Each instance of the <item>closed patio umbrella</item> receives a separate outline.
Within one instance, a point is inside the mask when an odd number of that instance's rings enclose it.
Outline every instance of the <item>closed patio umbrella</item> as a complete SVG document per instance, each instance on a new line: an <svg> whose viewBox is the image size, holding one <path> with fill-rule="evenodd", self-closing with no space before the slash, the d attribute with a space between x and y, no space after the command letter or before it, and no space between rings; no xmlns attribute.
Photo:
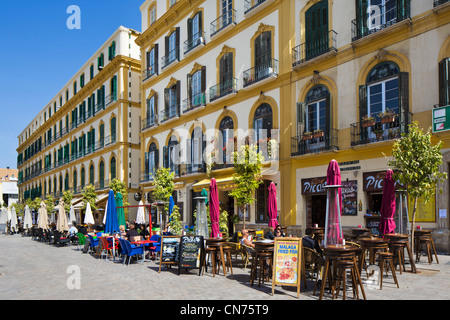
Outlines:
<svg viewBox="0 0 450 320"><path fill-rule="evenodd" d="M38 228L47 229L48 227L48 215L45 203L42 201L40 205L40 207L38 211Z"/></svg>
<svg viewBox="0 0 450 320"><path fill-rule="evenodd" d="M342 227L341 223L342 203L341 179L340 169L337 160L332 160L329 165L327 171L327 200L325 234L325 245L338 244L340 239L343 239Z"/></svg>
<svg viewBox="0 0 450 320"><path fill-rule="evenodd" d="M57 207L58 211L58 215L56 229L60 232L68 231L69 229L68 223L67 221L67 217L65 212L64 203L62 200L60 200Z"/></svg>
<svg viewBox="0 0 450 320"><path fill-rule="evenodd" d="M0 224L6 224L7 222L8 215L7 211L8 210L4 207L1 208L0 220Z"/></svg>
<svg viewBox="0 0 450 320"><path fill-rule="evenodd" d="M269 227L273 227L274 229L278 226L277 215L277 207L276 192L276 188L275 183L271 182L268 189L269 193L268 198L268 204L267 202L268 210L269 223L268 225Z"/></svg>
<svg viewBox="0 0 450 320"><path fill-rule="evenodd" d="M73 225L73 222L76 221L75 211L73 205L71 205L69 213L69 219L68 223L69 225Z"/></svg>
<svg viewBox="0 0 450 320"><path fill-rule="evenodd" d="M18 222L17 221L17 217L15 207L12 207L11 210L11 216L10 229L12 232L13 228L15 232L16 231Z"/></svg>
<svg viewBox="0 0 450 320"><path fill-rule="evenodd" d="M108 195L107 212L105 227L104 231L106 232L104 233L111 233L109 234L120 232L119 228L116 210L116 205L115 201L114 192L113 190L110 190Z"/></svg>
<svg viewBox="0 0 450 320"><path fill-rule="evenodd" d="M91 225L95 224L95 223L92 212L91 206L89 202L87 202L86 209L85 208L85 213L84 224L88 224L87 225L91 224Z"/></svg>
<svg viewBox="0 0 450 320"><path fill-rule="evenodd" d="M381 218L379 228L381 235L393 233L395 231L396 225L394 218L395 213L396 209L395 184L393 177L393 170L387 170L385 178L383 184L383 192L381 208L380 212L381 214Z"/></svg>
<svg viewBox="0 0 450 320"><path fill-rule="evenodd" d="M23 225L23 228L26 229L27 229L32 227L32 222L31 211L27 204L25 210Z"/></svg>
<svg viewBox="0 0 450 320"><path fill-rule="evenodd" d="M169 198L169 223L171 220L171 215L175 204L174 203L173 197L172 194Z"/></svg>
<svg viewBox="0 0 450 320"><path fill-rule="evenodd" d="M217 186L216 180L213 178L211 179L210 188L210 201L209 199L210 204L209 208L210 212L211 224L211 237L214 238L219 236L220 231L219 227L220 211Z"/></svg>
<svg viewBox="0 0 450 320"><path fill-rule="evenodd" d="M143 205L142 199L139 203L139 206L137 210L136 223L141 224L145 224L145 214L144 207L141 207L141 205Z"/></svg>
<svg viewBox="0 0 450 320"><path fill-rule="evenodd" d="M117 215L119 228L121 225L126 226L126 222L124 210L123 208L117 208ZM123 198L120 192L117 192L115 200L116 202L116 207L123 207ZM142 201L140 201L139 205L143 204L142 203Z"/></svg>

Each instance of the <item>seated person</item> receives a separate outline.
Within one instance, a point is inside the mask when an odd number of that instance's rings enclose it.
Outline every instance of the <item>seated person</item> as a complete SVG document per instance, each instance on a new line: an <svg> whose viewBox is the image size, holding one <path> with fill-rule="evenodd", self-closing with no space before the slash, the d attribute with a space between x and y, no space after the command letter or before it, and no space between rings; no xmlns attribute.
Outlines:
<svg viewBox="0 0 450 320"><path fill-rule="evenodd" d="M278 225L275 230L275 237L286 237L286 235L282 230L281 226L279 225Z"/></svg>
<svg viewBox="0 0 450 320"><path fill-rule="evenodd" d="M78 233L80 233L84 235L87 235L88 231L87 233L87 229L86 226L82 225L78 228Z"/></svg>
<svg viewBox="0 0 450 320"><path fill-rule="evenodd" d="M142 228L140 234L143 237L150 236L149 227L148 225L142 224L141 226Z"/></svg>
<svg viewBox="0 0 450 320"><path fill-rule="evenodd" d="M125 225L124 227L124 225L120 225L119 228L119 236L123 238L126 237Z"/></svg>
<svg viewBox="0 0 450 320"><path fill-rule="evenodd" d="M129 228L126 232L126 237L128 241L132 241L135 236L139 236L139 233L135 230L135 226L134 224L130 224Z"/></svg>
<svg viewBox="0 0 450 320"><path fill-rule="evenodd" d="M240 239L241 244L246 244L244 245L248 246L252 248L255 248L255 243L254 245L249 237L249 233L248 230L244 229L241 232L243 236L241 240Z"/></svg>
<svg viewBox="0 0 450 320"><path fill-rule="evenodd" d="M78 233L78 229L76 228L76 224L74 221L71 227L70 227L68 231L69 233L69 235L76 235L74 234Z"/></svg>
<svg viewBox="0 0 450 320"><path fill-rule="evenodd" d="M264 237L265 239L274 240L275 236L274 234L274 230L273 227L269 227L268 230L268 231L265 235Z"/></svg>

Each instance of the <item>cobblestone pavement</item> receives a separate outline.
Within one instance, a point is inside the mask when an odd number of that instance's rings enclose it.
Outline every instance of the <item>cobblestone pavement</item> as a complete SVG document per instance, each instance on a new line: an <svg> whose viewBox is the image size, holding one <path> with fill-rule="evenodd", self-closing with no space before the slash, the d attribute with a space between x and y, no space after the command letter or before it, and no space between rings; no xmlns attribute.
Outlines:
<svg viewBox="0 0 450 320"><path fill-rule="evenodd" d="M249 300L297 300L295 287L276 287L275 296L271 296L271 284L250 286L249 281L249 270L244 270L239 258L233 269L234 274L224 277L222 273L213 277L209 269L207 274L198 277L198 271L182 271L180 276L176 268L168 269L164 267L158 274L159 264L153 261L141 263L132 262L128 267L119 261L105 261L77 250L76 246L57 247L35 241L29 237L2 235L0 237L0 300L34 300L38 299L61 300L115 300L119 299L132 300ZM434 261L430 266L425 258L417 265L418 275L409 272L397 273L400 289L396 287L391 276L384 279L382 291L375 283L367 282L364 287L368 300L450 300L450 256L439 255L439 265ZM308 280L308 288L301 287L300 300L317 300L319 295L313 295L314 282ZM80 288L73 288L73 276L80 274ZM326 294L325 299L332 298ZM366 275L363 271L363 282Z"/></svg>

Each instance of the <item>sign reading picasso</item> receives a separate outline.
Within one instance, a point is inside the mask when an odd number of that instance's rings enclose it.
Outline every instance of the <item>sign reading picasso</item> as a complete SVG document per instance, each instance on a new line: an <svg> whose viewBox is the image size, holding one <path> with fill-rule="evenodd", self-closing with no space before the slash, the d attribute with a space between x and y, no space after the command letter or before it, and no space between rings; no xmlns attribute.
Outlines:
<svg viewBox="0 0 450 320"><path fill-rule="evenodd" d="M379 171L377 172L369 172L363 173L363 191L370 192L382 192L383 190L383 182L385 178L386 174L386 171ZM395 189L398 190L402 188L402 184L399 183L401 182L396 181L394 185Z"/></svg>
<svg viewBox="0 0 450 320"><path fill-rule="evenodd" d="M327 185L327 178L325 177L321 177L317 178L301 179L302 189L302 195L319 194L325 194L326 192L325 186Z"/></svg>

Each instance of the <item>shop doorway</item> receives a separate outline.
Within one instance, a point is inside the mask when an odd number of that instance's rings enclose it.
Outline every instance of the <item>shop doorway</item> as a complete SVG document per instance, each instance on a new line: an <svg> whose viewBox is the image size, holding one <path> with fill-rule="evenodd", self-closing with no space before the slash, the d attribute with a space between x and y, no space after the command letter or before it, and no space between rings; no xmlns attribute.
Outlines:
<svg viewBox="0 0 450 320"><path fill-rule="evenodd" d="M311 222L313 227L316 223L319 227L325 227L326 212L326 208L327 196L325 195L315 195L311 197Z"/></svg>
<svg viewBox="0 0 450 320"><path fill-rule="evenodd" d="M375 213L379 214L381 212L382 198L382 193L369 193L368 196L368 213Z"/></svg>

